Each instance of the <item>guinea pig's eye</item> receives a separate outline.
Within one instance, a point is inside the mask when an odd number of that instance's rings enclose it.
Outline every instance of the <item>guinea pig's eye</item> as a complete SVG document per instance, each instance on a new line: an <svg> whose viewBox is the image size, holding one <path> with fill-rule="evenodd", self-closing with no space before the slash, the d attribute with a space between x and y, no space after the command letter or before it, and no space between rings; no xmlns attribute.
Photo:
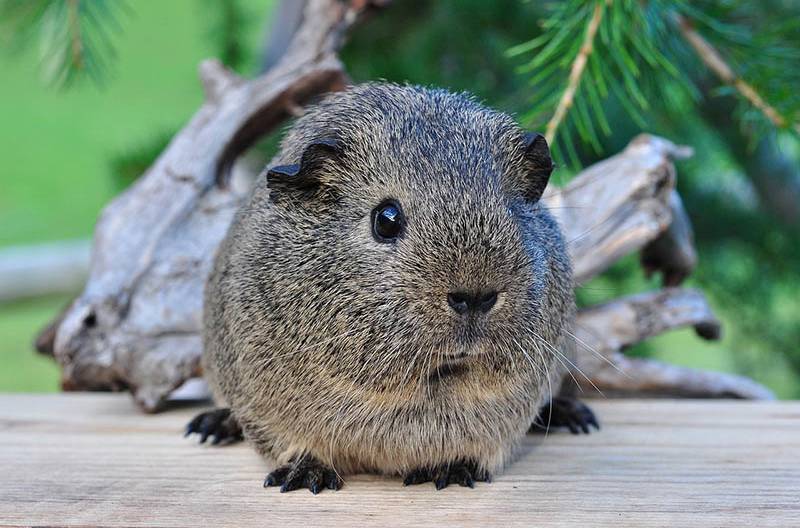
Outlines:
<svg viewBox="0 0 800 528"><path fill-rule="evenodd" d="M405 224L405 218L399 203L392 200L387 200L378 205L372 212L372 227L373 235L378 242L387 243L392 242L398 238L402 232Z"/></svg>

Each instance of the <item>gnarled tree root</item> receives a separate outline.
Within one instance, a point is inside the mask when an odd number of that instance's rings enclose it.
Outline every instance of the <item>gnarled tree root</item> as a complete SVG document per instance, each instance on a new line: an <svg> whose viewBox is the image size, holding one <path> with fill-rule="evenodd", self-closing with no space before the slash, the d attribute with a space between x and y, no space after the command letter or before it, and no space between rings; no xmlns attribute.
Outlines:
<svg viewBox="0 0 800 528"><path fill-rule="evenodd" d="M774 395L768 389L745 377L672 365L651 359L626 357L622 352L625 348L671 329L693 327L698 335L705 339L719 339L720 325L702 293L696 290L680 288L669 288L626 297L580 311L575 330L578 352L574 376L579 385L590 391L598 389L606 395L668 396L672 397L773 399Z"/></svg>

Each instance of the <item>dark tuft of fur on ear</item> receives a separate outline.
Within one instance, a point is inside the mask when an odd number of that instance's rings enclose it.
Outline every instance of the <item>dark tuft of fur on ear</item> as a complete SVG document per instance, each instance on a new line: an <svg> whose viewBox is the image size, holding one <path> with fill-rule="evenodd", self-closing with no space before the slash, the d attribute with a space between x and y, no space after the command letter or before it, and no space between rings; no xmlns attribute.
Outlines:
<svg viewBox="0 0 800 528"><path fill-rule="evenodd" d="M544 136L535 132L529 132L524 135L524 156L528 163L527 174L526 173L527 180L524 193L525 198L532 202L538 201L541 197L549 181L550 176L554 167L551 156L549 147Z"/></svg>
<svg viewBox="0 0 800 528"><path fill-rule="evenodd" d="M268 169L265 175L270 189L294 189L305 190L320 185L319 169L326 161L338 158L342 152L341 145L336 139L324 138L311 142L305 149L298 164L282 165Z"/></svg>

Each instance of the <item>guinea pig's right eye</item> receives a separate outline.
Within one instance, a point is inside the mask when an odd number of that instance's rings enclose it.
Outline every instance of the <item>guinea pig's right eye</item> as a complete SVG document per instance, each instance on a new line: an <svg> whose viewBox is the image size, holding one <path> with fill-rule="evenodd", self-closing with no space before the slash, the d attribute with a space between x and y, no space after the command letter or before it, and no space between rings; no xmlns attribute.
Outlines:
<svg viewBox="0 0 800 528"><path fill-rule="evenodd" d="M372 212L372 229L374 238L379 242L386 243L395 241L402 233L405 223L405 218L399 203L393 200L387 200L378 205Z"/></svg>

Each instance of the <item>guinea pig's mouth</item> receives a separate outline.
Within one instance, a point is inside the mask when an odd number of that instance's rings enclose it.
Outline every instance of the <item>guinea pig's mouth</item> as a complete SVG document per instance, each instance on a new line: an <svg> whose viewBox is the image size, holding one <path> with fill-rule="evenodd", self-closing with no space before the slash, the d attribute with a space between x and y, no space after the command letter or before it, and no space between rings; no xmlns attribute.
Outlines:
<svg viewBox="0 0 800 528"><path fill-rule="evenodd" d="M472 359L485 353L485 335L481 332L476 332L474 328L464 332L459 332L454 336L452 335L440 342L438 354L434 359L432 366L428 374L429 381L438 381L464 374L470 370Z"/></svg>
<svg viewBox="0 0 800 528"><path fill-rule="evenodd" d="M466 372L468 368L466 360L469 356L466 352L456 355L448 356L436 367L432 371L429 375L429 382L441 381L444 379L457 376Z"/></svg>
<svg viewBox="0 0 800 528"><path fill-rule="evenodd" d="M469 369L468 359L473 355L466 351L453 354L445 354L440 358L440 362L433 368L429 374L429 382L439 381L466 373Z"/></svg>

